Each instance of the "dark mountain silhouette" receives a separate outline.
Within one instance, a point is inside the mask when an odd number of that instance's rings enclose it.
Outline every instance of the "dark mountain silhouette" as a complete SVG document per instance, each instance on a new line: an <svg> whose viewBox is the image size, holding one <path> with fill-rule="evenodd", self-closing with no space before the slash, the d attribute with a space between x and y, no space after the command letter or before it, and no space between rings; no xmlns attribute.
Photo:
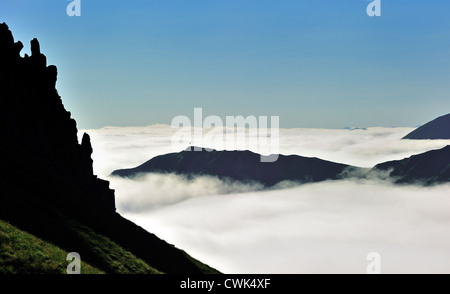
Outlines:
<svg viewBox="0 0 450 294"><path fill-rule="evenodd" d="M243 182L257 182L269 187L285 180L297 181L302 183L315 182L327 180L339 179L342 173L352 167L344 164L335 163L315 158L310 158L293 155L288 156L280 155L277 161L273 162L260 162L260 155L249 151L208 151L204 149L201 151L193 151L194 147L189 147L185 151L158 156L135 168L118 170L114 171L112 175L124 177L133 177L141 173L148 173L152 172L165 173L175 173L187 175L211 175L224 179L226 178Z"/></svg>
<svg viewBox="0 0 450 294"><path fill-rule="evenodd" d="M450 181L450 146L447 146L442 149L429 151L421 154L415 155L405 159L401 160L387 162L376 165L371 171L371 173L379 173L380 171L389 173L389 178L393 179L395 183L419 184L424 185L429 185L445 183Z"/></svg>
<svg viewBox="0 0 450 294"><path fill-rule="evenodd" d="M418 128L407 135L402 139L414 139L418 140L431 139L450 139L450 114L447 114L436 119Z"/></svg>
<svg viewBox="0 0 450 294"><path fill-rule="evenodd" d="M245 182L256 182L268 187L273 186L280 182L287 180L305 183L342 179L349 177L360 178L367 178L380 177L391 180L399 184L414 184L429 185L445 183L450 181L450 145L442 149L429 151L400 160L381 163L370 169L361 168L327 161L316 158L310 158L294 155L286 156L280 155L277 161L272 163L260 163L260 155L249 151L219 151L213 150L209 152L204 149L200 151L194 151L194 147L189 147L185 151L157 156L137 167L129 169L122 169L114 171L111 175L122 177L133 178L142 174L151 173L174 173L188 176L203 175L217 176L222 179L230 179Z"/></svg>
<svg viewBox="0 0 450 294"><path fill-rule="evenodd" d="M62 101L55 88L57 77L57 67L46 65L46 57L41 53L38 39L31 40L31 56L20 57L20 52L23 47L22 42L15 42L12 33L4 22L0 27L0 130L1 138L0 151L2 155L1 166L3 171L0 180L1 191L0 202L0 219L66 250L80 253L82 259L108 273L133 272L133 265L119 263L120 257L110 249L112 245L104 246L113 243L127 252L127 256L135 256L155 269L167 273L207 273L216 271L122 217L115 210L114 191L109 188L109 182L100 179L93 174L91 154L92 150L89 135L84 134L80 145L78 141L76 123L69 112L65 110ZM19 269L24 265L14 263L12 258L13 266ZM60 264L68 264L63 259ZM4 257L0 251L0 259Z"/></svg>

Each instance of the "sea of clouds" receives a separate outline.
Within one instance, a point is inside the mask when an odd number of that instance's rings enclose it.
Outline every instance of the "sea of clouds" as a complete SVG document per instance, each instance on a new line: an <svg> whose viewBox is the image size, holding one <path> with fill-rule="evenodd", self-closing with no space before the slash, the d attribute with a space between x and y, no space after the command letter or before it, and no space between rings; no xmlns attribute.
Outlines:
<svg viewBox="0 0 450 294"><path fill-rule="evenodd" d="M369 262L366 258L369 252L378 252L381 257L381 271L385 273L450 273L450 185L433 187L400 186L374 179L330 181L299 186L288 182L269 191L263 191L261 186L220 180L216 177L200 176L191 180L179 175L147 174L132 180L109 176L114 169L135 167L158 155L183 150L186 146L171 146L171 139L177 130L167 125L154 125L146 127L110 127L94 130L82 130L90 134L94 151L94 170L100 177L108 179L116 192L116 203L118 212L146 229L189 253L196 258L226 273L365 273ZM414 129L408 128L369 128L348 130L312 129L280 129L279 150L281 154L293 154L324 159L364 167L371 167L384 161L401 159L433 149L438 149L450 144L450 140L422 141L400 139ZM247 148L256 152L261 151L256 144Z"/></svg>

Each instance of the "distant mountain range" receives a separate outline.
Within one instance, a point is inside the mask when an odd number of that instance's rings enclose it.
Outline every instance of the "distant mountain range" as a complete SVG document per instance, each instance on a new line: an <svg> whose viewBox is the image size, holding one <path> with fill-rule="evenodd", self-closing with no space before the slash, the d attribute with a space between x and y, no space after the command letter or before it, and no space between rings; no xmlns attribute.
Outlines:
<svg viewBox="0 0 450 294"><path fill-rule="evenodd" d="M408 134L402 139L409 139L422 140L431 139L429 140L438 139L450 139L450 114L447 114L427 123Z"/></svg>
<svg viewBox="0 0 450 294"><path fill-rule="evenodd" d="M272 186L282 181L288 180L303 183L340 179L343 172L349 169L358 169L348 165L327 161L316 158L311 158L294 155L286 156L280 155L277 161L273 162L260 162L261 155L248 151L208 151L204 149L201 151L194 151L194 147L190 147L181 152L168 154L155 157L141 165L134 168L117 170L112 173L113 176L128 177L133 177L139 174L155 172L158 173L174 173L186 175L207 175L216 176L223 179L230 179L245 182L257 182L267 187Z"/></svg>
<svg viewBox="0 0 450 294"><path fill-rule="evenodd" d="M194 151L194 147L190 147L184 151L158 156L134 168L116 170L111 175L116 176L132 178L140 174L151 173L175 173L189 176L198 175L210 175L225 179L230 179L245 182L256 182L268 187L273 186L282 181L294 181L300 183L307 183L341 179L348 177L364 177L384 174L383 178L387 177L397 183L411 183L427 185L438 184L450 181L450 145L440 150L435 150L400 160L381 163L371 169L367 169L323 160L318 158L311 158L294 155L286 156L280 155L277 161L270 163L260 163L260 155L249 151L218 151L214 150L210 152L200 148L203 151ZM418 128L402 139L450 139L450 114L440 117ZM344 128L349 130L353 128Z"/></svg>
<svg viewBox="0 0 450 294"><path fill-rule="evenodd" d="M371 177L383 174L383 178L388 179L396 183L403 183L427 185L440 184L450 181L450 145L442 149L431 151L400 160L381 163L370 169L362 168L323 160L316 158L310 158L294 155L286 156L280 155L277 161L270 163L260 163L260 155L249 151L214 151L209 152L204 149L200 151L193 151L193 146L182 152L167 154L155 157L141 165L134 168L117 170L112 173L113 176L132 178L147 173L174 173L188 176L203 175L216 176L221 179L230 179L242 182L254 182L262 184L266 187L271 187L283 181L294 181L301 184L354 177Z"/></svg>

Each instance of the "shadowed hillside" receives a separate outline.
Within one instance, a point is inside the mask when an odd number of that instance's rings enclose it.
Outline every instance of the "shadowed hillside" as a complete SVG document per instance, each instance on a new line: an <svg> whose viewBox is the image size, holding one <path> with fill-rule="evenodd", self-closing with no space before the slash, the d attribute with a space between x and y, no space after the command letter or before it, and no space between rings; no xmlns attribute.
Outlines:
<svg viewBox="0 0 450 294"><path fill-rule="evenodd" d="M380 171L387 172L389 173L389 177L397 183L428 185L445 183L450 181L450 146L447 146L442 149L434 150L416 155L400 160L387 162L376 165L372 171L376 173Z"/></svg>
<svg viewBox="0 0 450 294"><path fill-rule="evenodd" d="M135 168L118 170L114 171L112 175L124 177L132 177L142 173L158 172L159 173L175 173L187 175L209 175L216 176L223 179L226 178L243 182L257 182L269 187L286 180L294 181L302 183L317 182L321 181L339 179L342 173L350 168L358 169L347 165L331 162L315 158L310 158L294 155L288 156L280 155L275 162L261 162L260 155L249 151L208 151L204 149L201 151L193 151L194 147L191 147L179 153L174 153L158 156Z"/></svg>

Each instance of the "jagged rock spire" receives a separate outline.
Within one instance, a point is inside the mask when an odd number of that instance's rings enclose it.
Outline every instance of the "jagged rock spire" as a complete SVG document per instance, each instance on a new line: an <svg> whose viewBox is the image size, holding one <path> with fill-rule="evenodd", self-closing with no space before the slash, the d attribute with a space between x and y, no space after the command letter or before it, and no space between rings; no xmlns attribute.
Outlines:
<svg viewBox="0 0 450 294"><path fill-rule="evenodd" d="M46 56L42 54L40 50L40 46L39 41L35 38L30 42L31 46L31 58L36 64L37 62L37 66L42 68L46 67Z"/></svg>
<svg viewBox="0 0 450 294"><path fill-rule="evenodd" d="M31 46L31 56L33 57L39 56L41 54L40 50L40 46L39 41L35 38L30 42Z"/></svg>
<svg viewBox="0 0 450 294"><path fill-rule="evenodd" d="M2 67L9 67L11 63L15 63L20 56L20 52L24 46L20 41L15 43L13 36L6 23L0 23L0 63Z"/></svg>

